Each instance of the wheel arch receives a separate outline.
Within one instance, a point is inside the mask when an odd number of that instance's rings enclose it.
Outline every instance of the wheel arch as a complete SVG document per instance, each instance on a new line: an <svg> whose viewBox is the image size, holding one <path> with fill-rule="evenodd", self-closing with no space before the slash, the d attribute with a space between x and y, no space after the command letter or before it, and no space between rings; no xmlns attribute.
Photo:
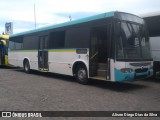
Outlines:
<svg viewBox="0 0 160 120"><path fill-rule="evenodd" d="M24 63L27 61L28 61L30 65L30 59L27 57L26 56L23 60L23 65L24 67Z"/></svg>
<svg viewBox="0 0 160 120"><path fill-rule="evenodd" d="M76 73L76 68L80 65L84 65L86 67L87 71L87 75L89 78L89 72L88 65L85 61L81 60L82 61L78 60L73 63L72 72L74 77Z"/></svg>

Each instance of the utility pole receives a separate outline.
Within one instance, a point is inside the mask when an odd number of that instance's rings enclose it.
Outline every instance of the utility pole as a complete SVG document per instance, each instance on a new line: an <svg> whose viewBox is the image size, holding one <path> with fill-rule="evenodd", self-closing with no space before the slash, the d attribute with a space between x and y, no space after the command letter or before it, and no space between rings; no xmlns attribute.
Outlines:
<svg viewBox="0 0 160 120"><path fill-rule="evenodd" d="M34 16L35 28L36 30L36 7L34 2Z"/></svg>
<svg viewBox="0 0 160 120"><path fill-rule="evenodd" d="M70 14L69 16L69 20L72 21L72 18Z"/></svg>

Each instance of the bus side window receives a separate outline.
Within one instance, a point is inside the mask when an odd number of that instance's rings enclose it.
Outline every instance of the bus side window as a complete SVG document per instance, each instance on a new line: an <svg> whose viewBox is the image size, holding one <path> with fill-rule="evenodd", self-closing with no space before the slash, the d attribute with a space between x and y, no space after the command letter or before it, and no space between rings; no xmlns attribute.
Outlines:
<svg viewBox="0 0 160 120"><path fill-rule="evenodd" d="M88 48L89 44L90 36L90 28L88 27L77 27L75 28L71 28L66 31L66 38L65 47L68 48Z"/></svg>
<svg viewBox="0 0 160 120"><path fill-rule="evenodd" d="M14 42L10 40L9 43L9 49L11 50L15 50L15 46Z"/></svg>
<svg viewBox="0 0 160 120"><path fill-rule="evenodd" d="M49 47L50 48L64 48L65 38L65 31L58 31L54 32L51 32L50 34Z"/></svg>
<svg viewBox="0 0 160 120"><path fill-rule="evenodd" d="M38 49L38 38L36 34L31 34L33 35L26 36L25 35L23 40L24 44L23 49L27 50L27 49L31 50Z"/></svg>

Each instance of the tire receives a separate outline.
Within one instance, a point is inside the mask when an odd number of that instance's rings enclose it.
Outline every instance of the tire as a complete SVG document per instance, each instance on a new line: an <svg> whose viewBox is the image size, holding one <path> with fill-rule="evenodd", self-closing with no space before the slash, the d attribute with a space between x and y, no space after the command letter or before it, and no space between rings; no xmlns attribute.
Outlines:
<svg viewBox="0 0 160 120"><path fill-rule="evenodd" d="M160 64L159 62L154 62L153 65L153 72L154 70L153 75L154 78L159 78L160 76L160 71L159 73L160 69L160 66L159 68ZM157 73L158 73L158 74L157 75Z"/></svg>
<svg viewBox="0 0 160 120"><path fill-rule="evenodd" d="M78 83L83 84L85 85L89 83L89 81L86 67L83 65L79 66L81 65L79 65L76 70L76 79Z"/></svg>
<svg viewBox="0 0 160 120"><path fill-rule="evenodd" d="M27 59L24 63L24 70L26 73L30 73L31 69L30 71L30 65L28 60Z"/></svg>

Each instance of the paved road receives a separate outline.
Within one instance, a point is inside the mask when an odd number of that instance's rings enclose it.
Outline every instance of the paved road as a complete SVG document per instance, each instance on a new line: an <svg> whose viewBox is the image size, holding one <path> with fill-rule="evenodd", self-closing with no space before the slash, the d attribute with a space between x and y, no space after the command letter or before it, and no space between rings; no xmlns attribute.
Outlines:
<svg viewBox="0 0 160 120"><path fill-rule="evenodd" d="M24 73L22 69L12 68L1 68L0 71L0 110L7 111L50 111L76 111L113 111L132 111L137 110L144 111L142 110L149 111L155 111L160 110L160 80L149 79L147 80L137 80L132 82L122 83L115 83L100 81L92 81L90 85L81 85L74 81L74 78L66 76L59 75L48 73L44 73L33 71L32 74L28 74Z"/></svg>

